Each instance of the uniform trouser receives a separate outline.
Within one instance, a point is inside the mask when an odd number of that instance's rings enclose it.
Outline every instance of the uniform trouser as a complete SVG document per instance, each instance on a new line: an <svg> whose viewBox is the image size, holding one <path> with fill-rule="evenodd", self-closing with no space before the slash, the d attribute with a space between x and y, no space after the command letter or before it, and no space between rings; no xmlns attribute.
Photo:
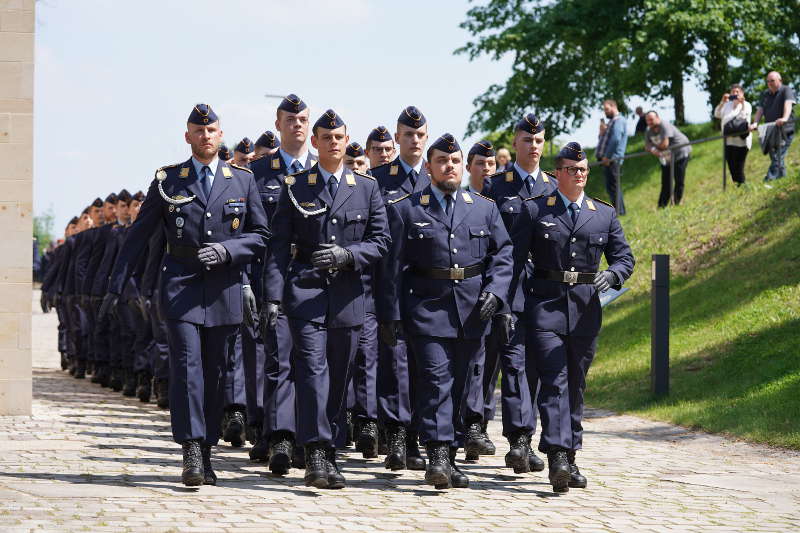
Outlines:
<svg viewBox="0 0 800 533"><path fill-rule="evenodd" d="M276 328L267 329L264 339L265 356L264 371L264 422L263 433L268 439L272 432L280 431L295 434L296 430L296 408L295 373L292 367L292 356L293 344L288 318L282 313L278 315Z"/></svg>
<svg viewBox="0 0 800 533"><path fill-rule="evenodd" d="M483 406L482 379L485 354L483 339L446 338L429 336L413 335L410 339L417 364L419 393L418 409L420 422L419 429L419 436L422 443L433 441L450 442L454 447L463 445L465 426L481 419Z"/></svg>
<svg viewBox="0 0 800 533"><path fill-rule="evenodd" d="M290 317L289 321L294 347L292 354L292 364L295 374L295 382L297 397L297 442L304 445L315 442L325 442L337 447L343 447L346 436L346 420L345 413L347 384L349 380L362 326L337 328L328 328L324 325Z"/></svg>
<svg viewBox="0 0 800 533"><path fill-rule="evenodd" d="M263 423L264 415L264 386L265 376L264 371L265 357L264 343L258 332L259 325L256 317L256 322L253 326L241 325L242 356L244 373L245 391L248 423L252 425Z"/></svg>
<svg viewBox="0 0 800 533"><path fill-rule="evenodd" d="M63 354L67 354L67 337L66 314L63 305L59 304L56 308L56 312L58 317L58 351Z"/></svg>
<svg viewBox="0 0 800 533"><path fill-rule="evenodd" d="M552 448L561 448L569 450L579 450L582 446L582 422L584 402L585 378L595 353L597 336L587 337L562 335L549 331L535 330L528 335L528 347L537 364L541 384L538 400L542 428L539 450L545 453Z"/></svg>
<svg viewBox="0 0 800 533"><path fill-rule="evenodd" d="M117 307L116 333L113 337L112 348L112 357L111 366L115 368L129 370L133 370L133 345L135 337L135 327L133 311L127 302L120 301Z"/></svg>
<svg viewBox="0 0 800 533"><path fill-rule="evenodd" d="M353 367L352 379L350 383L353 395L353 403L348 402L348 408L351 408L354 419L367 420L376 420L378 417L377 392L376 388L378 359L378 329L376 317L373 313L366 313L365 320L358 342L358 346Z"/></svg>
<svg viewBox="0 0 800 533"><path fill-rule="evenodd" d="M169 400L173 439L178 443L199 438L205 445L217 445L220 433L220 425L223 407L226 367L228 356L235 342L239 325L207 327L178 320L167 319L167 328L169 343Z"/></svg>
<svg viewBox="0 0 800 533"><path fill-rule="evenodd" d="M111 339L111 318L108 314L101 319L98 318L95 324L94 334L95 354L95 361L104 364L110 363L111 356L110 352L111 348L110 337Z"/></svg>
<svg viewBox="0 0 800 533"><path fill-rule="evenodd" d="M224 400L224 405L225 409L245 409L246 405L245 378L243 359L242 337L240 328L236 335L236 338L228 354L227 365Z"/></svg>
<svg viewBox="0 0 800 533"><path fill-rule="evenodd" d="M506 345L500 342L500 331L493 321L492 331L486 338L486 362L483 375L483 396L484 400L483 419L487 421L493 418L494 412L495 396L494 392L497 379L498 370L502 369L501 386L501 396L503 435L507 437L515 433L522 432L529 435L535 431L536 423L536 414L533 408L535 396L531 396L529 385L530 377L526 371L525 328L523 319L518 317L513 338ZM534 375L534 388L537 380Z"/></svg>
<svg viewBox="0 0 800 533"><path fill-rule="evenodd" d="M377 393L377 413L379 422L383 425L390 424L401 424L407 426L411 426L412 416L411 375L410 369L413 357L408 342L403 338L398 338L396 346L391 346L379 341L378 346L377 381L376 385Z"/></svg>
<svg viewBox="0 0 800 533"><path fill-rule="evenodd" d="M169 378L169 354L168 335L165 321L160 319L158 310L156 306L160 305L160 299L157 291L155 292L151 299L152 304L150 316L150 323L153 340L151 347L151 365L155 379L160 380Z"/></svg>
<svg viewBox="0 0 800 533"><path fill-rule="evenodd" d="M151 349L153 341L152 330L148 320L145 320L140 311L136 310L133 315L136 327L135 332L136 334L134 344L134 363L133 370L137 373L145 373L151 376L153 372L151 357Z"/></svg>
<svg viewBox="0 0 800 533"><path fill-rule="evenodd" d="M78 353L80 349L80 319L73 296L65 296L66 302L65 308L66 326L67 352L68 356L72 361L77 360Z"/></svg>
<svg viewBox="0 0 800 533"><path fill-rule="evenodd" d="M85 350L88 361L95 361L95 349L94 334L96 319L96 311L91 304L88 306L82 306L86 324L85 345L86 346Z"/></svg>

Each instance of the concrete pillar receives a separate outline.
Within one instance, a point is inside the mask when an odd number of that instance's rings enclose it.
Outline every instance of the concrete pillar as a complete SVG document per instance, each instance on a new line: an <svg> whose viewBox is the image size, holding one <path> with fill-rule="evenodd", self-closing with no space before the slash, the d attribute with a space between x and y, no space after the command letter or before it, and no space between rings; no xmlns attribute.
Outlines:
<svg viewBox="0 0 800 533"><path fill-rule="evenodd" d="M31 413L32 384L31 317L33 140L33 105L35 0L0 0L0 229L2 236L0 240L0 415L27 415Z"/></svg>

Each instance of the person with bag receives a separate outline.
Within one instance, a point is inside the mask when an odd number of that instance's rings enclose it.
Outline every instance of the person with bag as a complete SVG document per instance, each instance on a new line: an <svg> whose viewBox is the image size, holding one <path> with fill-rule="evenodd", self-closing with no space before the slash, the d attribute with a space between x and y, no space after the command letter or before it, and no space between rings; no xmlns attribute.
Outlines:
<svg viewBox="0 0 800 533"><path fill-rule="evenodd" d="M722 132L726 135L724 155L734 183L739 187L745 183L745 176L744 169L746 159L752 144L752 136L749 130L749 124L751 119L752 107L750 103L746 101L742 86L738 84L732 84L729 93L725 93L714 111L714 117L720 119Z"/></svg>

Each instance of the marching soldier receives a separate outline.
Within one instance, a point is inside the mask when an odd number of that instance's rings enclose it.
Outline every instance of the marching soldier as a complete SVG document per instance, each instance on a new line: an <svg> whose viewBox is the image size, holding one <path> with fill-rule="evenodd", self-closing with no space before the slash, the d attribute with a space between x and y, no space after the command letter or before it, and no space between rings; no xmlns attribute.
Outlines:
<svg viewBox="0 0 800 533"><path fill-rule="evenodd" d="M267 155L272 155L277 151L281 144L280 141L272 131L267 130L256 140L253 157L253 161Z"/></svg>
<svg viewBox="0 0 800 533"><path fill-rule="evenodd" d="M538 399L542 428L538 449L548 456L550 482L555 492L566 492L571 487L584 488L587 482L575 463L575 453L582 445L583 396L587 371L594 356L601 320L600 293L611 287L618 288L633 274L634 258L612 205L586 197L584 191L589 172L586 155L578 143L570 142L556 155L557 190L526 200L512 230L515 269L511 292L524 292L526 297L525 314L528 347L535 361L541 384ZM535 268L532 276L524 277L529 254L533 256ZM607 270L598 271L603 254L609 266Z"/></svg>
<svg viewBox="0 0 800 533"><path fill-rule="evenodd" d="M254 150L252 141L248 137L244 137L236 146L234 151L232 163L243 167L247 167L251 159Z"/></svg>
<svg viewBox="0 0 800 533"><path fill-rule="evenodd" d="M228 163L232 161L234 154L230 150L225 144L221 144L218 150L218 155L219 159Z"/></svg>
<svg viewBox="0 0 800 533"><path fill-rule="evenodd" d="M469 181L464 189L470 192L482 193L485 179L496 172L496 156L494 148L491 142L485 139L475 143L469 151L467 157L466 169L469 174Z"/></svg>
<svg viewBox="0 0 800 533"><path fill-rule="evenodd" d="M251 266L251 283L259 283L255 288L261 306L259 321L265 350L263 400L264 415L262 440L251 449L250 456L252 460L269 460L269 469L274 475L286 475L290 467L305 468L302 445L295 447L296 421L295 383L291 365L292 338L287 317L279 307L277 317L268 319L268 304L263 286L270 285L275 281L263 277L261 273L268 274L263 267L270 255L272 245L268 244L265 259L260 263L258 257ZM253 161L251 166L269 221L273 219L284 180L289 175L312 167L318 158L308 150L307 145L310 112L306 103L295 94L288 94L277 107L275 126L281 138L278 150L270 156Z"/></svg>
<svg viewBox="0 0 800 533"><path fill-rule="evenodd" d="M348 170L342 164L348 139L344 122L333 110L327 110L313 126L312 144L319 152L319 162L310 169L286 176L273 220L274 234L267 270L266 297L266 320L273 326L280 306L288 317L293 342L292 363L298 397L297 442L305 447L305 484L319 488L341 488L346 483L336 464L335 447L344 442L346 389L365 316L364 289L361 274L365 267L378 261L386 251L389 240L385 209L378 186L374 179Z"/></svg>
<svg viewBox="0 0 800 533"><path fill-rule="evenodd" d="M536 416L534 406L538 385L538 378L533 360L527 361L525 346L525 322L517 319L513 337L509 339L501 338L506 326L500 325L492 328L492 332L486 342L486 370L484 383L485 415L484 424L493 416L496 379L498 366L502 369L501 392L503 434L509 441L510 449L505 458L506 465L518 473L544 470L544 462L535 454L530 445L531 438L536 426ZM527 114L516 124L513 145L516 152L516 159L510 168L488 177L482 193L495 201L503 219L506 229L510 232L515 218L522 212L522 205L525 199L551 192L556 187L552 179L541 170L539 165L545 142L544 124L534 114ZM517 317L524 311L524 295L518 292L509 303L510 309ZM491 442L483 426L483 440L488 446ZM508 315L502 314L494 318L495 322L507 320ZM531 262L524 273L530 274L533 267ZM475 439L475 448L480 448L480 442Z"/></svg>
<svg viewBox="0 0 800 533"><path fill-rule="evenodd" d="M365 151L369 160L370 169L391 162L395 155L395 145L391 134L385 126L376 126L370 133L367 138Z"/></svg>
<svg viewBox="0 0 800 533"><path fill-rule="evenodd" d="M350 170L369 175L369 169L365 149L357 142L354 141L347 145L344 161L344 165Z"/></svg>
<svg viewBox="0 0 800 533"><path fill-rule="evenodd" d="M480 382L472 376L482 376L484 356L483 338L488 332L492 316L503 304L508 292L512 271L511 243L495 203L477 194L459 190L463 171L462 151L453 136L445 133L428 148L426 165L432 182L419 191L402 196L389 203L392 245L382 267L377 297L382 336L389 345L393 344L401 330L405 332L417 361L419 402L420 437L427 449L428 464L424 480L438 488L467 487L470 481L455 464L455 451L463 444L467 426L481 421L482 393Z"/></svg>
<svg viewBox="0 0 800 533"><path fill-rule="evenodd" d="M141 251L155 232L166 231L167 252L162 269L160 297L168 328L170 365L169 392L173 439L183 446L183 483L188 486L217 483L210 459L211 446L217 443L219 436L226 354L242 321L243 305L241 277L243 268L252 258L263 253L269 234L266 217L250 170L222 162L217 155L222 133L217 115L207 104L197 104L187 119L186 143L191 145L192 157L185 162L160 168L152 182L135 224L131 229L117 259L100 312L101 317L117 303L121 292Z"/></svg>
<svg viewBox="0 0 800 533"><path fill-rule="evenodd" d="M415 378L416 374L414 356L409 354L410 348L402 337L391 346L384 342L379 343L377 390L379 421L386 430L388 452L385 462L385 467L392 470L426 470L425 462L420 453L417 433L419 422L414 403L416 396ZM402 111L397 120L395 139L399 148L399 155L392 162L371 169L380 186L385 201L425 189L430 184L430 180L423 156L428 137L426 117L414 106L409 106ZM381 131L379 139L386 138ZM385 146L387 141L379 141Z"/></svg>

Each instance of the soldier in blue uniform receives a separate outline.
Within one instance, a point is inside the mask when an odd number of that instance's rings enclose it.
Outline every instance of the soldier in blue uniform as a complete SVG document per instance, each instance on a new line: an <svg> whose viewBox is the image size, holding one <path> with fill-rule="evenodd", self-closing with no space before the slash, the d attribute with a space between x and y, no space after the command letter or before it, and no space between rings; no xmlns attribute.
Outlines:
<svg viewBox="0 0 800 533"><path fill-rule="evenodd" d="M586 483L575 462L575 453L582 445L583 396L587 371L594 356L601 323L600 293L611 287L618 288L631 276L634 266L634 258L613 207L600 200L585 197L584 190L589 172L587 159L579 144L570 142L557 154L556 163L557 190L528 199L523 203L523 211L514 223L512 234L515 266L511 292L524 293L526 300L524 317L529 357L534 358L541 383L538 400L542 428L539 450L547 454L550 480L555 492L566 492L571 487L584 488ZM532 276L524 275L529 256L533 257L535 268ZM607 259L608 270L599 271L601 256Z"/></svg>
<svg viewBox="0 0 800 533"><path fill-rule="evenodd" d="M148 258L142 278L142 293L145 299L145 307L148 312L153 341L150 347L150 355L153 378L152 390L156 398L158 407L165 409L169 407L169 356L168 335L163 313L161 308L160 289L160 280L166 252L166 239L165 230L155 232L148 242Z"/></svg>
<svg viewBox="0 0 800 533"><path fill-rule="evenodd" d="M254 147L252 141L248 137L244 137L235 147L233 155L233 163L239 166L247 167L252 157L254 151Z"/></svg>
<svg viewBox="0 0 800 533"><path fill-rule="evenodd" d="M493 144L489 141L484 139L475 143L469 151L467 157L466 169L469 174L468 183L464 188L470 192L482 193L484 183L486 178L495 173L496 169L496 154Z"/></svg>
<svg viewBox="0 0 800 533"><path fill-rule="evenodd" d="M217 483L211 464L210 449L218 442L222 409L226 354L243 319L242 273L244 266L263 252L269 235L268 224L251 172L245 168L230 165L220 160L217 155L222 133L216 113L206 104L197 104L189 115L185 139L192 149L192 157L183 163L160 168L151 184L135 224L131 228L117 258L100 312L101 317L115 305L141 251L155 232L166 231L167 252L162 269L160 297L168 328L170 365L169 393L173 439L183 446L183 483L189 486Z"/></svg>
<svg viewBox="0 0 800 533"><path fill-rule="evenodd" d="M295 446L296 420L296 399L294 379L291 366L292 339L287 317L280 308L277 316L270 320L267 316L266 294L262 286L274 283L268 278L262 279L267 273L263 267L272 252L269 244L264 259L258 258L251 265L251 283L256 284L254 290L261 305L259 322L265 351L263 399L264 420L262 440L251 449L250 456L253 460L269 460L269 469L275 475L286 475L291 467L304 468L303 445ZM273 219L282 187L286 176L312 167L318 158L308 150L307 145L310 112L306 103L295 94L288 94L277 107L275 126L281 138L277 145L278 149L273 154L251 162L251 166L263 204L269 220Z"/></svg>
<svg viewBox="0 0 800 533"><path fill-rule="evenodd" d="M455 451L464 443L465 429L475 422L480 424L483 404L480 377L483 371L484 351L483 337L488 333L492 317L503 305L508 293L512 270L511 243L495 203L480 195L459 190L463 171L462 151L452 135L444 134L428 148L426 164L432 183L421 190L390 201L388 206L392 239L390 252L382 264L377 295L381 334L388 345L394 343L400 330L405 332L417 361L420 429L420 437L427 449L428 463L425 480L437 488L466 487L470 482L455 464Z"/></svg>
<svg viewBox="0 0 800 533"><path fill-rule="evenodd" d="M486 377L495 376L494 380L485 380L484 396L486 404L484 423L494 415L494 390L498 368L502 369L501 394L503 434L509 441L510 449L505 458L506 465L518 473L544 470L544 462L533 452L530 442L536 426L536 416L534 406L538 385L538 378L533 361L527 361L525 347L525 323L515 319L516 325L513 336L509 341L498 336L498 332L504 332L505 326L496 324L486 342ZM495 201L503 219L506 229L510 232L515 219L520 213L525 199L551 192L555 187L554 180L540 169L539 165L545 142L544 124L533 114L527 114L516 123L513 145L517 156L511 168L493 175L487 179L482 193ZM509 302L510 310L517 318L524 310L524 295L519 293ZM495 318L495 322L507 320L507 311ZM531 273L533 264L529 263L524 273ZM484 427L484 442L489 443ZM479 441L473 446L480 447Z"/></svg>
<svg viewBox="0 0 800 533"><path fill-rule="evenodd" d="M353 141L347 145L344 161L344 165L351 170L364 174L370 175L368 163L365 150L358 142Z"/></svg>
<svg viewBox="0 0 800 533"><path fill-rule="evenodd" d="M335 447L344 443L346 389L365 316L364 288L361 275L364 268L380 259L386 251L389 239L385 208L377 182L370 177L349 171L342 163L349 138L343 121L333 110L327 110L313 126L312 144L319 152L319 163L309 169L286 177L273 221L274 235L267 267L266 300L266 319L274 325L280 306L288 317L293 343L292 364L297 392L297 443L305 446L305 484L319 488L342 488L345 482L336 464Z"/></svg>
<svg viewBox="0 0 800 533"><path fill-rule="evenodd" d="M379 342L377 390L379 421L385 429L388 448L385 467L392 470L408 469L413 470L425 470L426 464L419 451L418 434L419 419L413 402L416 397L415 359L409 352L411 348L402 336L394 345ZM373 168L371 172L378 182L385 201L423 190L431 184L424 158L424 151L428 139L427 120L420 110L414 106L409 106L400 113L397 120L395 139L399 148L399 155L392 162Z"/></svg>
<svg viewBox="0 0 800 533"><path fill-rule="evenodd" d="M253 156L253 160L258 159L266 155L272 155L277 152L281 143L277 136L271 131L268 130L259 136L255 143Z"/></svg>
<svg viewBox="0 0 800 533"><path fill-rule="evenodd" d="M233 154L229 148L225 144L221 144L218 150L218 156L222 161L229 162L233 159Z"/></svg>
<svg viewBox="0 0 800 533"><path fill-rule="evenodd" d="M369 164L370 169L389 163L395 158L395 145L391 134L385 126L379 125L372 129L366 140L365 149Z"/></svg>

